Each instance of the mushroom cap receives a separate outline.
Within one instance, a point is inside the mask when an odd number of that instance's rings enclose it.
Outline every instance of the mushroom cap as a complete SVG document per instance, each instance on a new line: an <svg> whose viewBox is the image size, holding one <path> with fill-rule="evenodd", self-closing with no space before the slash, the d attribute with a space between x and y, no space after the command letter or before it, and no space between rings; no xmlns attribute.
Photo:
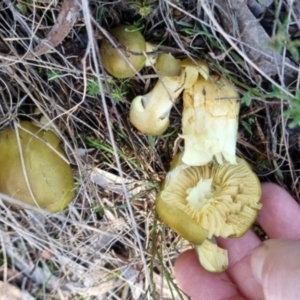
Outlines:
<svg viewBox="0 0 300 300"><path fill-rule="evenodd" d="M62 209L70 203L74 196L74 181L72 171L70 166L66 161L65 153L60 145L60 141L54 132L43 130L26 121L21 121L18 130L18 138L15 130L8 128L0 133L0 192L19 200L27 204L34 205L52 212L58 211ZM18 139L21 146L21 152L18 143Z"/></svg>
<svg viewBox="0 0 300 300"><path fill-rule="evenodd" d="M159 55L158 56L156 62L155 67L157 71L160 76L169 76L167 77L179 76L181 73L181 61L178 59L174 58L171 54L164 53Z"/></svg>
<svg viewBox="0 0 300 300"><path fill-rule="evenodd" d="M167 129L170 123L169 118L169 112L172 106L171 99L169 106L165 107L164 111L161 109L160 117L158 117L157 107L153 106L146 109L143 96L137 96L132 100L129 116L131 124L135 126L139 131L145 134L152 135L159 135L164 133Z"/></svg>
<svg viewBox="0 0 300 300"><path fill-rule="evenodd" d="M185 149L183 157L183 161L187 164L192 165L204 165L210 162L215 157L221 165L224 159L232 164L236 163L236 146L238 123L238 117L240 106L239 97L237 92L231 83L226 78L211 74L207 80L203 77L199 77L195 84L184 91L183 96L184 106L182 120L182 136L185 141Z"/></svg>
<svg viewBox="0 0 300 300"><path fill-rule="evenodd" d="M239 237L246 233L255 220L258 210L261 209L260 199L261 195L261 189L259 180L246 161L240 158L236 158L237 164L233 165L228 163L220 164L212 162L204 166L189 166L182 162L182 153L174 158L175 163L168 173L156 200L156 209L158 214L161 219L179 234L191 242L200 245L202 244L194 241L197 237L191 237L191 234L186 234L189 230L189 225L195 227L195 222L200 228L198 235L202 241L206 231L206 238L212 238L213 236L230 237ZM176 214L171 213L176 210Z"/></svg>
<svg viewBox="0 0 300 300"><path fill-rule="evenodd" d="M120 79L132 77L144 67L146 59L144 53L146 50L146 44L145 40L143 36L138 30L135 26L129 25L121 25L123 26L118 26L110 30L110 34L125 48L123 50L122 47L116 48L107 40L103 40L100 46L100 51L103 65L106 71L115 77ZM130 63L127 62L121 54L120 52L121 50Z"/></svg>

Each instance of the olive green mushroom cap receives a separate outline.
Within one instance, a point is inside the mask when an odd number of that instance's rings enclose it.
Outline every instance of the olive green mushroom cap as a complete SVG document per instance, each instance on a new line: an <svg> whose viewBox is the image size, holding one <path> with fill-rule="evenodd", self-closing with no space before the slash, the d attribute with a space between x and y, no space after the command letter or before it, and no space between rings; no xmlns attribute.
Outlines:
<svg viewBox="0 0 300 300"><path fill-rule="evenodd" d="M24 121L19 124L17 132L11 128L6 129L0 133L0 192L19 200L27 204L34 205L52 212L60 211L70 203L74 196L75 189L72 171L65 154L60 144L60 140L51 130L47 131L43 130L29 122Z"/></svg>
<svg viewBox="0 0 300 300"><path fill-rule="evenodd" d="M100 51L103 65L106 71L113 76L121 79L128 78L132 77L144 67L146 60L145 54L146 48L146 43L144 37L136 27L131 25L122 25L116 27L109 31L109 32L116 40L119 44L119 48L115 48L110 41L106 40L102 41L100 47ZM128 63L124 57L124 56L128 59ZM122 51L123 55L120 53Z"/></svg>
<svg viewBox="0 0 300 300"><path fill-rule="evenodd" d="M156 199L156 210L159 217L164 222L180 235L189 241L200 247L206 239L211 239L215 236L219 237L239 237L245 234L255 220L258 212L261 208L260 200L261 194L261 189L259 180L248 164L243 159L236 157L236 164L225 163L221 165L215 162L212 162L204 166L189 166L182 162L183 153L174 157L174 162L162 185L161 190ZM207 251L207 242L200 252ZM223 255L225 253L217 251L218 255ZM216 272L221 269L215 268Z"/></svg>

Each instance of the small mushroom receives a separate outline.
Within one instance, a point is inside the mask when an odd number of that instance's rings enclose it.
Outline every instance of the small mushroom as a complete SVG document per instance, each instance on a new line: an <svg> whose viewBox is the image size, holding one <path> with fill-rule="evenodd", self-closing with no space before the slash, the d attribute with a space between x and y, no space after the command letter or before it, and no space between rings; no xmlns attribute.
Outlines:
<svg viewBox="0 0 300 300"><path fill-rule="evenodd" d="M248 164L241 158L236 158L236 164L211 162L203 166L192 166L188 165L183 162L183 154L181 153L174 158L169 171L162 185L161 190L156 199L156 211L161 220L168 225L181 236L198 246L198 253L206 253L209 249L214 253L218 253L219 257L225 257L219 260L220 264L212 263L212 267L204 263L203 267L209 270L222 271L226 259L224 251L216 249L212 242L203 244L206 239L211 239L215 236L219 237L239 237L246 233L255 220L257 213L261 208L260 200L261 190L259 180ZM199 262L206 261L203 256Z"/></svg>
<svg viewBox="0 0 300 300"><path fill-rule="evenodd" d="M122 79L132 77L144 67L146 60L145 54L146 48L146 43L144 37L136 27L131 25L122 25L114 28L109 32L116 40L119 44L119 48L115 48L110 41L106 40L102 41L100 47L100 51L102 59L103 65L106 71L114 77ZM128 61L123 57L125 56ZM120 53L122 51L123 55Z"/></svg>
<svg viewBox="0 0 300 300"><path fill-rule="evenodd" d="M165 132L169 125L169 117L170 111L178 97L185 88L190 87L194 84L200 74L204 73L208 74L208 65L203 61L197 60L198 64L193 67L189 66L188 67L179 60L168 54L163 54L158 56L156 64L156 68L160 77L153 89L147 94L142 96L140 95L134 98L131 104L130 113L130 121L140 132L150 135L159 135Z"/></svg>
<svg viewBox="0 0 300 300"><path fill-rule="evenodd" d="M236 164L236 146L238 123L238 116L240 107L239 96L236 90L230 82L226 79L217 75L211 74L207 80L203 77L199 77L196 83L184 91L183 96L184 107L182 118L182 136L185 142L185 148L183 158L183 162L189 165L199 166L207 164L215 157L219 164L222 164L224 159L232 164Z"/></svg>
<svg viewBox="0 0 300 300"><path fill-rule="evenodd" d="M21 121L17 131L8 128L0 132L0 192L23 202L27 204L34 205L52 212L59 211L68 205L73 198L75 189L73 176L71 167L68 163L64 152L60 144L60 140L52 130L45 131L27 121Z"/></svg>

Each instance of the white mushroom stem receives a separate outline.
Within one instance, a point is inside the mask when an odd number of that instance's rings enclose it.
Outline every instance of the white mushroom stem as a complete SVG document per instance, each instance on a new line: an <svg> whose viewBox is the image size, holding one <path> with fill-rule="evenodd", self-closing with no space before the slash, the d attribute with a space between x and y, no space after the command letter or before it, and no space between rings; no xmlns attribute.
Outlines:
<svg viewBox="0 0 300 300"><path fill-rule="evenodd" d="M154 45L148 42L146 42L146 57L145 66L149 67L153 67L155 65L157 58L158 54L151 54L156 51L158 47L158 45Z"/></svg>

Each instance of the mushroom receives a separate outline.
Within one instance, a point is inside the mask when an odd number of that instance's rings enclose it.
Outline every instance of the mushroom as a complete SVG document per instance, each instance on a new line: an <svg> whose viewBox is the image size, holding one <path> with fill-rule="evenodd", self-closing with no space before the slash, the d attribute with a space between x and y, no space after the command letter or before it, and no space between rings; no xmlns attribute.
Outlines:
<svg viewBox="0 0 300 300"><path fill-rule="evenodd" d="M183 152L174 157L171 167L162 185L161 190L156 199L156 210L159 217L164 222L180 235L197 246L197 251L200 255L203 267L210 271L222 271L226 266L227 256L226 251L221 250L213 243L205 239L211 240L214 236L226 238L229 237L239 237L245 234L255 220L257 213L261 208L260 200L261 192L260 184L257 177L245 160L235 157L236 164L211 162L203 166L192 166L188 165L183 162ZM213 254L217 254L214 262L210 265L205 261L207 260L211 262L209 251Z"/></svg>
<svg viewBox="0 0 300 300"><path fill-rule="evenodd" d="M130 113L130 121L140 132L150 135L159 135L165 132L169 125L169 117L170 111L174 104L177 98L185 88L191 87L196 81L200 73L201 74L209 74L208 66L203 60L197 60L194 65L186 60L183 62L175 58L170 54L162 54L157 57L156 67L159 77L159 79L153 89L145 95L140 95L134 98L131 104Z"/></svg>
<svg viewBox="0 0 300 300"><path fill-rule="evenodd" d="M227 250L221 248L217 246L215 238L211 240L207 239L200 245L195 245L196 255L197 253L198 260L203 267L208 271L213 272L221 272L226 270L228 266L228 255Z"/></svg>
<svg viewBox="0 0 300 300"><path fill-rule="evenodd" d="M131 25L122 25L114 28L109 32L116 40L120 44L118 48L116 48L112 45L110 41L106 40L102 41L100 47L100 51L103 65L106 71L115 77L120 79L132 77L144 67L146 60L145 54L146 48L146 43L144 37L136 27ZM126 62L125 56L128 60ZM123 55L120 53L121 51Z"/></svg>
<svg viewBox="0 0 300 300"><path fill-rule="evenodd" d="M0 132L0 192L23 202L27 204L34 205L52 212L59 211L68 205L74 196L74 181L71 167L67 161L65 154L60 144L60 140L52 130L45 131L27 121L21 121L16 132L10 127Z"/></svg>
<svg viewBox="0 0 300 300"><path fill-rule="evenodd" d="M185 148L183 158L183 162L189 165L199 166L207 164L215 157L219 164L222 164L224 159L232 164L236 164L236 146L238 123L238 117L240 106L239 97L237 92L231 83L223 77L213 74L207 79L199 77L196 83L189 88L185 89L183 96L184 107L182 118L182 136L185 142Z"/></svg>

